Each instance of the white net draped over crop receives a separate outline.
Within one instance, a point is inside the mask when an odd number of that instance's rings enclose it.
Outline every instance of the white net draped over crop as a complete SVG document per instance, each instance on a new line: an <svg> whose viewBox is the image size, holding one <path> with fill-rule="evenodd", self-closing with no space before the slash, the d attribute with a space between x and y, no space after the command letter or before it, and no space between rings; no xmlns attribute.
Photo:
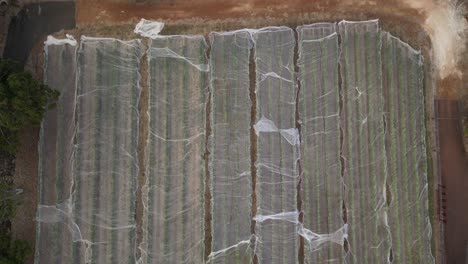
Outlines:
<svg viewBox="0 0 468 264"><path fill-rule="evenodd" d="M212 131L210 147L211 205L211 214L212 220L211 229L212 235L211 252L209 256L209 263L250 263L253 256L253 248L251 242L251 207L252 183L250 149L250 117L251 105L249 91L249 68L251 49L253 45L248 31L238 31L221 33L214 32L210 34L211 49L210 56L211 75L210 82L212 109L210 114Z"/></svg>
<svg viewBox="0 0 468 264"><path fill-rule="evenodd" d="M204 219L205 163L203 156L205 152L205 117L208 86L208 64L206 56L207 44L203 36L159 36L151 40L151 45L147 53L149 70L149 107L148 111L149 123L148 137L146 149L147 160L146 165L146 182L143 189L144 214L143 219L143 242L140 248L142 252L141 263L204 263Z"/></svg>
<svg viewBox="0 0 468 264"><path fill-rule="evenodd" d="M339 88L338 62L339 56L338 36L335 23L319 23L317 24L301 26L297 28L299 40L299 79L301 88L298 100L299 120L301 127L301 152L302 184L301 189L303 220L303 229L301 233L305 240L304 251L306 263L339 263L344 261L344 252L343 245L347 230L347 226L343 219L343 189L341 173L340 149Z"/></svg>
<svg viewBox="0 0 468 264"><path fill-rule="evenodd" d="M38 150L39 155L36 263L224 263L292 263L348 263L435 263L431 253L431 228L429 215L423 79L423 59L421 53L387 32L381 31L377 20L303 25L293 29L284 26L211 33L207 35L160 35L163 23L143 20L135 31L152 39L133 40L81 37L78 42L69 34L65 40L49 37L45 43L45 84L61 92L56 108L48 111L42 123Z"/></svg>
<svg viewBox="0 0 468 264"><path fill-rule="evenodd" d="M54 236L51 242L58 245L48 255L42 251L36 251L36 262L47 263L126 263L135 261L136 247L136 225L135 221L136 189L136 178L139 170L137 152L139 112L138 107L140 92L139 81L140 77L138 69L143 48L139 40L125 41L109 39L82 37L75 59L75 54L66 44L56 43L46 46L46 60L48 64L46 70L47 82L52 88L59 89L63 85L61 98L58 102L56 124L44 120L40 146L41 157L55 163L60 172L51 171L53 164L41 168L40 181L49 184L52 178L56 181L55 189L58 194L56 198L39 205L37 217L40 226L48 224L54 228L45 232L38 229L40 245L45 241L43 236ZM56 140L56 159L41 152L53 144L47 140ZM42 190L43 197L53 195L53 186ZM44 135L53 131L60 128L55 136Z"/></svg>
<svg viewBox="0 0 468 264"><path fill-rule="evenodd" d="M295 121L296 99L296 85L294 69L294 56L295 38L293 29L285 27L272 27L258 30L252 34L255 43L254 54L256 74L256 83L255 90L257 102L255 131L257 135L257 160L256 164L257 176L256 194L257 198L257 210L255 232L257 236L256 253L260 263L297 263L299 244L298 227L299 221L297 207L297 186L299 178L297 163L299 158L299 136Z"/></svg>

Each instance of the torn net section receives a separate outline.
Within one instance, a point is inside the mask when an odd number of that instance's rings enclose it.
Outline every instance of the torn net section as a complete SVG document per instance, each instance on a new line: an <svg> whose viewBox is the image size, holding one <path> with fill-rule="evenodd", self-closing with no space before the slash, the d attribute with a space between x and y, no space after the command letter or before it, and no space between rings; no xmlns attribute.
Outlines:
<svg viewBox="0 0 468 264"><path fill-rule="evenodd" d="M254 32L256 72L256 87L257 111L255 130L257 134L257 180L256 191L257 199L256 232L257 237L256 253L260 263L297 263L299 246L298 229L297 195L298 173L297 163L299 156L299 135L295 127L296 87L294 72L294 55L295 39L293 30L286 27L273 27L259 30Z"/></svg>
<svg viewBox="0 0 468 264"><path fill-rule="evenodd" d="M298 106L301 128L301 154L302 176L301 192L304 229L301 233L306 241L304 251L306 263L343 263L345 254L343 247L344 240L346 236L346 228L343 223L342 206L343 199L340 154L340 137L338 67L339 54L338 37L335 23L321 23L297 27L299 38L299 59L298 63L301 88L299 94Z"/></svg>
<svg viewBox="0 0 468 264"><path fill-rule="evenodd" d="M82 37L80 48L78 54L78 92L76 148L73 172L74 176L73 208L73 218L78 234L74 234L78 239L73 247L73 263L126 263L135 261L136 239L135 206L136 181L138 172L137 144L138 140L138 105L140 94L138 66L144 49L139 40L123 41L118 40Z"/></svg>
<svg viewBox="0 0 468 264"><path fill-rule="evenodd" d="M413 49L407 44L392 36L385 31L382 35L383 46L382 51L382 61L383 85L385 97L386 129L386 147L388 170L388 182L390 196L388 214L388 222L391 230L393 263L435 263L431 253L431 226L429 221L428 206L427 162L425 136L424 111L423 76L423 59L421 53Z"/></svg>
<svg viewBox="0 0 468 264"><path fill-rule="evenodd" d="M237 32L215 33L210 33L211 49L210 63L211 67L211 80L212 105L211 120L212 134L210 142L210 161L212 221L212 245L209 263L251 263L253 255L251 241L251 198L252 192L250 148L250 126L251 104L249 94L249 69L250 49L253 47L249 31L235 31Z"/></svg>
<svg viewBox="0 0 468 264"><path fill-rule="evenodd" d="M73 142L75 123L74 114L76 103L76 88L75 84L76 76L76 43L68 43L63 40L56 40L49 36L49 40L54 40L45 43L45 70L44 81L46 85L60 92L60 96L54 109L49 110L46 114L41 125L39 145L38 198L37 225L35 263L71 263L71 253L73 237L68 226L69 222L65 213L69 213L71 188L72 182Z"/></svg>
<svg viewBox="0 0 468 264"><path fill-rule="evenodd" d="M346 263L385 263L389 262L390 240L386 218L386 201L385 196L386 172L385 138L383 118L383 107L381 61L381 41L378 20L359 22L350 22L344 21L339 23L339 30L342 40L342 50L340 59L342 83L343 110L341 114L341 123L343 131L343 142L342 153L344 161L344 182L345 186L344 199L347 210L347 214L349 251L346 256Z"/></svg>
<svg viewBox="0 0 468 264"><path fill-rule="evenodd" d="M205 117L209 75L206 55L207 45L203 36L161 36L154 39L148 52L149 70L149 137L147 143L147 180L143 190L144 212L142 255L142 263L204 263L204 197L205 163L203 157L205 150Z"/></svg>

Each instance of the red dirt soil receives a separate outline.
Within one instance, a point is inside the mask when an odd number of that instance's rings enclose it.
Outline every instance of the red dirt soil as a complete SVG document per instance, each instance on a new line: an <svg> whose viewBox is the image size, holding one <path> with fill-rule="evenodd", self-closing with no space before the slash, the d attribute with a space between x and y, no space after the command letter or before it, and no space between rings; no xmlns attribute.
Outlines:
<svg viewBox="0 0 468 264"><path fill-rule="evenodd" d="M94 24L98 20L110 22L116 22L127 21L140 18L174 20L194 18L215 19L240 18L264 16L279 17L307 12L326 12L330 13L331 9L335 14L344 13L361 13L365 11L367 13L377 12L389 14L399 14L409 16L415 19L420 19L423 17L420 13L413 9L397 4L393 1L379 0L370 1L362 0L330 0L326 1L294 0L285 1L281 0L226 0L222 1L210 0L202 0L194 1L180 0L164 1L164 3L142 3L138 4L118 1L106 0L102 1L84 0L76 0L76 21L78 26L85 24Z"/></svg>
<svg viewBox="0 0 468 264"><path fill-rule="evenodd" d="M440 169L442 180L442 185L439 189L442 201L441 205L446 207L441 209L441 218L446 221L444 226L445 238L445 263L468 263L467 255L468 245L468 212L467 208L468 196L468 157L463 147L463 138L459 105L457 100L436 100L436 107L440 152Z"/></svg>

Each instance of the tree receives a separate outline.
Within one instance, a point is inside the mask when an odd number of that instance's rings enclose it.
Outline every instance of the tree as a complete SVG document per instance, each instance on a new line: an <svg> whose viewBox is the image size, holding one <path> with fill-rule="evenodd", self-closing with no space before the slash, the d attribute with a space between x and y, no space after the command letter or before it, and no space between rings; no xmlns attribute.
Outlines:
<svg viewBox="0 0 468 264"><path fill-rule="evenodd" d="M0 59L0 149L8 152L14 154L19 146L19 131L27 125L34 125L39 126L47 110L53 107L59 96L59 92L50 88L34 79L30 73L24 72L20 65L10 60Z"/></svg>

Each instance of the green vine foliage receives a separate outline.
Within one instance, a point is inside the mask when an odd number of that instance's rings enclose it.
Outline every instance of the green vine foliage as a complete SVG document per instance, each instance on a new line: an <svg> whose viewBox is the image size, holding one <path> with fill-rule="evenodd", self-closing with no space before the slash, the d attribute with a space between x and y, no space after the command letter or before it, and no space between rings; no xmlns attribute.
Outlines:
<svg viewBox="0 0 468 264"><path fill-rule="evenodd" d="M20 65L13 61L0 59L0 149L8 152L14 154L19 146L19 141L18 136L21 129L28 125L39 126L47 110L53 107L59 96L59 92L50 88L34 79L30 73L24 72Z"/></svg>

